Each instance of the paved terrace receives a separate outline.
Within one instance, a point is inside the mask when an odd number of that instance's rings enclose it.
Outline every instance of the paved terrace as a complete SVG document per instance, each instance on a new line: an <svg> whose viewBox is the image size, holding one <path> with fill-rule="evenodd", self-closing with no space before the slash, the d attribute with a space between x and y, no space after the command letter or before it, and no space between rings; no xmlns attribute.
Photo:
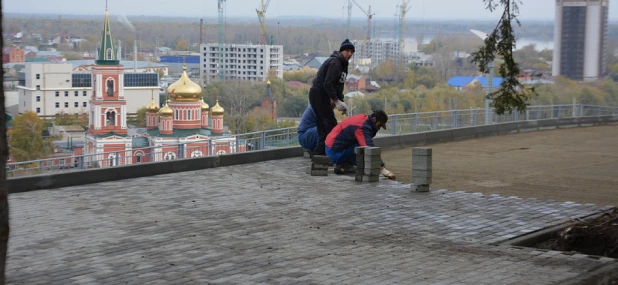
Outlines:
<svg viewBox="0 0 618 285"><path fill-rule="evenodd" d="M353 176L312 177L304 173L309 160L295 158L282 160L50 190L14 194L10 196L12 227L7 274L9 284L393 284L563 284L593 271L617 265L612 258L595 259L584 255L566 255L559 252L491 245L578 217L583 217L609 209L589 204L579 204L436 190L429 193L410 193L410 186L391 181L368 184L355 183Z"/></svg>

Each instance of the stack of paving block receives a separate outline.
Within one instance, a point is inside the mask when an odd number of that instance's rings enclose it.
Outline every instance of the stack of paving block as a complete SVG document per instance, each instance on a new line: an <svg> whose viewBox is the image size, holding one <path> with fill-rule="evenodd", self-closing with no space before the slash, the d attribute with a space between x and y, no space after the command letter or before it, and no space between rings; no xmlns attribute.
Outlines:
<svg viewBox="0 0 618 285"><path fill-rule="evenodd" d="M381 148L377 147L357 147L355 150L356 156L357 170L356 177L356 181L363 182L378 182L380 173L381 163Z"/></svg>
<svg viewBox="0 0 618 285"><path fill-rule="evenodd" d="M412 190L419 192L429 192L429 186L432 181L432 148L424 148L419 147L413 148L412 161Z"/></svg>
<svg viewBox="0 0 618 285"><path fill-rule="evenodd" d="M365 166L364 159L364 151L366 147L357 147L355 148L356 162L356 170L355 181L360 182L364 181L363 180L364 170Z"/></svg>
<svg viewBox="0 0 618 285"><path fill-rule="evenodd" d="M327 176L328 174L328 169L330 162L330 158L327 156L322 156L314 155L311 159L311 176Z"/></svg>

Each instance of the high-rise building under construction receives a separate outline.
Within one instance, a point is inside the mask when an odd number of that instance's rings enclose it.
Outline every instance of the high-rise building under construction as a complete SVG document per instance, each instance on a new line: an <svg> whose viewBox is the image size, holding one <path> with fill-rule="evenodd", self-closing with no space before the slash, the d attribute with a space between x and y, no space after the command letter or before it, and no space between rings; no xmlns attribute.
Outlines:
<svg viewBox="0 0 618 285"><path fill-rule="evenodd" d="M608 21L608 12L609 0L556 0L553 64L552 76L564 76L574 80L583 81L596 81L605 74L606 57L607 53Z"/></svg>

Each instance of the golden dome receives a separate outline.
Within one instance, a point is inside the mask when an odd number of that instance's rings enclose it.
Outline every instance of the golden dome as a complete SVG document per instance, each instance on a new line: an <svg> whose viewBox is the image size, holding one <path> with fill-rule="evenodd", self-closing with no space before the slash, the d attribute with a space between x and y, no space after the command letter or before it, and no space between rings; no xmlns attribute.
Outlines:
<svg viewBox="0 0 618 285"><path fill-rule="evenodd" d="M146 107L148 113L156 113L158 112L160 108L155 104L154 99L151 99L151 103Z"/></svg>
<svg viewBox="0 0 618 285"><path fill-rule="evenodd" d="M201 108L202 112L208 112L210 108L208 104L204 102L203 98L201 101L200 99L201 104Z"/></svg>
<svg viewBox="0 0 618 285"><path fill-rule="evenodd" d="M224 110L219 104L217 99L216 104L216 105L211 108L212 117L213 116L223 116L224 114Z"/></svg>
<svg viewBox="0 0 618 285"><path fill-rule="evenodd" d="M196 83L191 80L188 76L186 72L186 65L183 68L183 73L180 79L168 87L167 91L172 101L179 102L197 102L202 96L202 88Z"/></svg>
<svg viewBox="0 0 618 285"><path fill-rule="evenodd" d="M174 112L173 109L171 109L168 105L166 101L166 105L162 108L159 111L159 115L162 117L172 117Z"/></svg>
<svg viewBox="0 0 618 285"><path fill-rule="evenodd" d="M271 85L271 83L269 79L267 82L267 85Z"/></svg>

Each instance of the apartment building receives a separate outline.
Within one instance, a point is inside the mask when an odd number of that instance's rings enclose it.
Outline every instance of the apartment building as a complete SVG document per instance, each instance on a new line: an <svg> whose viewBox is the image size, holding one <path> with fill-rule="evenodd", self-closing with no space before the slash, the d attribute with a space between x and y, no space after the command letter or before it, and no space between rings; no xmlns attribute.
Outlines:
<svg viewBox="0 0 618 285"><path fill-rule="evenodd" d="M368 41L362 40L353 40L352 42L355 46L355 53L354 57L359 58L370 58L372 64L377 64L383 61L389 60L393 61L397 61L399 57L399 42L392 40L372 39Z"/></svg>
<svg viewBox="0 0 618 285"><path fill-rule="evenodd" d="M561 75L577 81L596 81L606 73L605 69L607 52L608 34L608 0L556 0L553 62L552 75L557 76Z"/></svg>
<svg viewBox="0 0 618 285"><path fill-rule="evenodd" d="M221 70L224 74L224 80L232 80L257 81L266 82L270 73L274 74L278 78L283 78L283 46L279 45L251 45L225 44ZM200 47L200 77L203 84L209 84L214 81L219 80L219 46L216 42L209 44L202 44Z"/></svg>

